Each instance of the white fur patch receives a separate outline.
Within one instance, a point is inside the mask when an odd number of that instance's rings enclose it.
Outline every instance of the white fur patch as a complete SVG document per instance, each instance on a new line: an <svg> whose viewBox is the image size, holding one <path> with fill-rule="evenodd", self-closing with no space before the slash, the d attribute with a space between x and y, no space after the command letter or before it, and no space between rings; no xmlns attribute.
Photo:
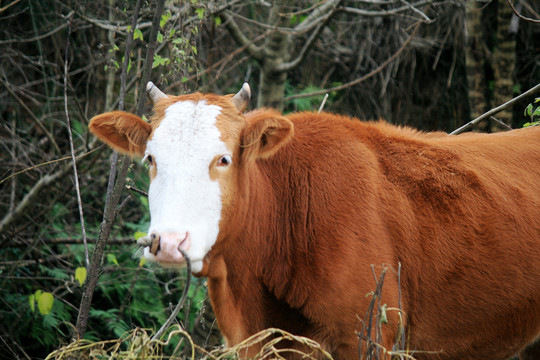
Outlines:
<svg viewBox="0 0 540 360"><path fill-rule="evenodd" d="M202 260L217 239L222 208L219 182L210 180L209 169L216 156L231 153L220 139L220 133L216 125L216 120L221 110L220 106L208 104L204 102L182 101L169 106L166 110L164 118L147 144L146 153L152 155L157 171L156 177L152 180L149 190L149 202L151 218L150 232L179 234L184 237L187 231L191 236L191 245L187 252L192 264L193 272L202 270ZM145 255L150 260L160 260L151 254L145 249Z"/></svg>

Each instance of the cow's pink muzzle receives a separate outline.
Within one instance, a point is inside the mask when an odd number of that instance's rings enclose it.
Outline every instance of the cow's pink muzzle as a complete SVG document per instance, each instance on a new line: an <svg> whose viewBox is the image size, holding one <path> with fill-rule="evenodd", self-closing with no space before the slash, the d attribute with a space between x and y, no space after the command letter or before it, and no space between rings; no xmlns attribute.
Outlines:
<svg viewBox="0 0 540 360"><path fill-rule="evenodd" d="M183 233L161 233L153 232L150 235L139 239L137 242L140 246L149 247L149 252L155 257L154 260L160 263L179 264L184 263L185 259L180 250L187 252L191 246L191 237L189 232Z"/></svg>

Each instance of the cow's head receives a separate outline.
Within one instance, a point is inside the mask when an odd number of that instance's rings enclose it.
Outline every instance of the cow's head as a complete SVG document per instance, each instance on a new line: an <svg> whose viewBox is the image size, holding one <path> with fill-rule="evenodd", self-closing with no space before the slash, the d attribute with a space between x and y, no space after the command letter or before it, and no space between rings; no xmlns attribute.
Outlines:
<svg viewBox="0 0 540 360"><path fill-rule="evenodd" d="M89 125L90 131L118 152L141 158L148 164L151 182L149 190L149 202L151 222L148 232L150 240L144 250L146 258L167 266L183 266L185 261L178 248L182 249L190 258L194 272L200 272L203 267L203 260L220 236L232 217L237 203L234 199L239 193L237 177L241 167L249 166L259 159L270 157L293 136L293 126L291 122L277 113L270 111L263 112L256 116L242 115L250 99L250 88L246 83L236 95L222 96L198 93L179 96L167 96L149 82L148 91L154 105L154 116L149 124L134 114L118 111L101 114L92 118Z"/></svg>

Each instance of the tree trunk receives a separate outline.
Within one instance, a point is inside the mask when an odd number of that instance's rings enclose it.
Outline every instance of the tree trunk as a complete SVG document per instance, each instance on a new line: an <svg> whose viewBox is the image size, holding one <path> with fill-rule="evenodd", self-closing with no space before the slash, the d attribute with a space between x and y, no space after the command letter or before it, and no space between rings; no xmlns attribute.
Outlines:
<svg viewBox="0 0 540 360"><path fill-rule="evenodd" d="M516 58L516 43L514 35L509 32L510 24L513 14L512 10L505 0L498 0L497 5L497 41L494 55L493 64L495 80L494 83L494 102L496 106L504 103L512 99L514 83L513 78L513 74ZM508 125L512 126L512 110L509 108L497 114L496 117ZM502 130L502 126L494 123L494 128Z"/></svg>
<svg viewBox="0 0 540 360"><path fill-rule="evenodd" d="M466 12L466 56L467 72L468 94L471 120L476 118L488 110L488 105L486 99L486 94L487 84L485 74L485 70L486 48L482 38L483 31L481 15L481 10L477 1L467 1Z"/></svg>
<svg viewBox="0 0 540 360"><path fill-rule="evenodd" d="M284 106L284 100L285 86L287 75L287 71L277 71L281 64L288 62L290 58L289 49L290 35L275 29L266 40L264 46L264 56L261 67L258 102L258 107L270 107L282 110ZM270 11L269 22L270 25L279 25L280 21L280 12L283 8L284 0L280 0L275 2Z"/></svg>
<svg viewBox="0 0 540 360"><path fill-rule="evenodd" d="M265 58L261 67L258 102L258 107L270 107L282 110L284 106L284 97L287 75L287 71L275 71L279 66L289 60L288 50L290 37L286 34L275 31L269 38L266 45Z"/></svg>

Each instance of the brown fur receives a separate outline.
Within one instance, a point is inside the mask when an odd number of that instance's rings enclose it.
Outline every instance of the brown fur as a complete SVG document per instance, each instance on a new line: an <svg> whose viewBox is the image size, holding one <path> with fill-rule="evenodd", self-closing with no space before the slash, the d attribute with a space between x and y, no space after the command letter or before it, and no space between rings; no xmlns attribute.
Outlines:
<svg viewBox="0 0 540 360"><path fill-rule="evenodd" d="M338 359L358 359L358 332L370 298L365 296L376 288L371 265L379 272L383 265L391 268L383 286L382 302L396 308L400 299L407 319L409 349L436 352L414 354L419 359L507 359L540 335L540 154L540 127L489 135L447 136L443 134L426 134L382 123L364 123L332 114L299 113L284 117L274 111L260 110L242 116L227 104L229 98L212 96L207 101L220 103L225 110L218 123L226 143L234 149L233 166L227 177L217 179L225 191L219 237L206 259L201 276L206 276L219 326L231 346L262 329L276 327L317 340ZM383 326L383 345L390 349L397 326L397 312L389 312L389 324ZM160 103L155 113L158 120L167 105ZM400 285L395 272L399 263L402 268Z"/></svg>

